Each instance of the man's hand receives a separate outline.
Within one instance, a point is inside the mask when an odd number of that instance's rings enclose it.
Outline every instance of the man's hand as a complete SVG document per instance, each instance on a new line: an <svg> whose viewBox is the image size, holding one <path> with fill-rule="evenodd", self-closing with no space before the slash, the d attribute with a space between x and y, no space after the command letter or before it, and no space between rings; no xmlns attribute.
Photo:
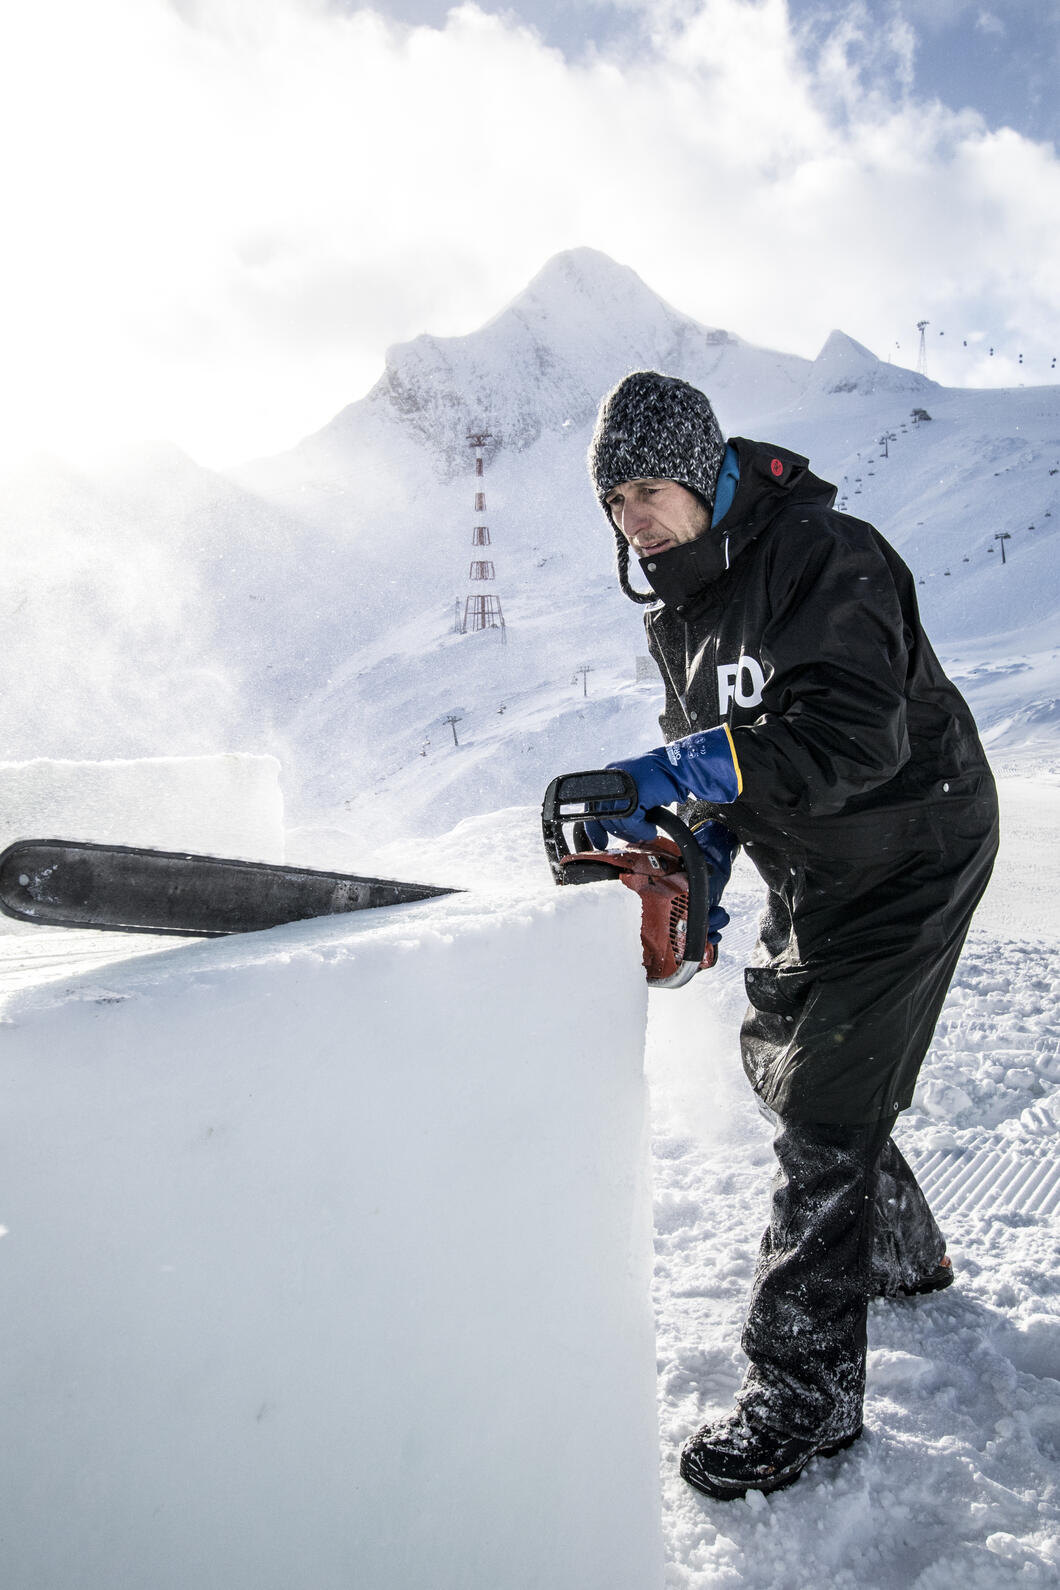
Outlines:
<svg viewBox="0 0 1060 1590"><path fill-rule="evenodd" d="M604 817L585 823L586 835L597 849L606 849L608 833L628 843L645 843L657 837L658 829L646 820L645 811L652 806L668 806L684 799L665 758L665 751L653 751L643 756L609 763L607 768L625 771L637 785L638 807L631 815L613 819Z"/></svg>
<svg viewBox="0 0 1060 1590"><path fill-rule="evenodd" d="M732 862L740 843L723 824L714 820L707 820L693 827L692 832L707 860L710 874L708 942L717 945L721 939L721 931L729 924L730 916L720 904L721 896L730 879Z"/></svg>
<svg viewBox="0 0 1060 1590"><path fill-rule="evenodd" d="M638 807L634 813L622 819L601 818L585 824L587 836L596 849L606 848L607 833L631 843L643 843L655 837L656 829L646 820L645 811L655 805L668 806L691 798L725 805L736 799L743 787L730 734L725 724L715 728L689 736L636 758L609 763L608 767L624 770L634 779L638 794Z"/></svg>

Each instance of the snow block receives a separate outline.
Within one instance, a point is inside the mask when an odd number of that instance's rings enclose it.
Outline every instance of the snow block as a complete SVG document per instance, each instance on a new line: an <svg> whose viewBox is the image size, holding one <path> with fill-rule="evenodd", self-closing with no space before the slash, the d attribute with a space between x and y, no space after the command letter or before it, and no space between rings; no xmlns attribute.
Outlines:
<svg viewBox="0 0 1060 1590"><path fill-rule="evenodd" d="M663 1584L653 1326L650 1307L651 1229L643 1055L646 1005L634 898L604 883L579 890L478 893L174 948L21 997L7 1006L0 1057L5 1105L0 1174L5 1341L0 1366L6 1432L0 1457L0 1583L49 1590L597 1590L657 1590Z"/></svg>
<svg viewBox="0 0 1060 1590"><path fill-rule="evenodd" d="M280 784L280 764L274 757L234 753L188 757L95 761L37 759L25 762L0 762L0 848L24 838L63 838L230 855L253 860L280 861L284 860L284 807ZM0 931L35 931L0 917Z"/></svg>

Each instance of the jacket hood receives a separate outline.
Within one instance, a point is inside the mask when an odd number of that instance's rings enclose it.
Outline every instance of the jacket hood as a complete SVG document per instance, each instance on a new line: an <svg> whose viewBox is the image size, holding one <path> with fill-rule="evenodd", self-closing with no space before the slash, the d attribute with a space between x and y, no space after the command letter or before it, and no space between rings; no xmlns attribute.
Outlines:
<svg viewBox="0 0 1060 1590"><path fill-rule="evenodd" d="M793 503L833 506L837 488L811 473L807 459L784 448L737 437L728 444L736 451L739 467L739 482L731 505L723 518L697 539L650 558L638 560L645 579L663 603L679 611L719 579L753 540L768 526L782 509Z"/></svg>

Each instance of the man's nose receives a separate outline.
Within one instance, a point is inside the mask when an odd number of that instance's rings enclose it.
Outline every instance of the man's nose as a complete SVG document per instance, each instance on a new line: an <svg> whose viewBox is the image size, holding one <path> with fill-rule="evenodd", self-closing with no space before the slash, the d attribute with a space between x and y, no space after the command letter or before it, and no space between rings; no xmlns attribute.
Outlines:
<svg viewBox="0 0 1060 1590"><path fill-rule="evenodd" d="M631 502L624 505L621 528L627 539L632 540L639 531L647 527L652 520L646 504Z"/></svg>

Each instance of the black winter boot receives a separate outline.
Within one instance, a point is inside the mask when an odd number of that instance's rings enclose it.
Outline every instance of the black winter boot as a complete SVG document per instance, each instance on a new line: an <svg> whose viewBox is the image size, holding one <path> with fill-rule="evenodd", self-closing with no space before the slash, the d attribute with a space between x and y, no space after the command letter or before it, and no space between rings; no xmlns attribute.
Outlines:
<svg viewBox="0 0 1060 1590"><path fill-rule="evenodd" d="M814 1456L830 1457L853 1444L863 1432L860 1424L845 1437L814 1441L784 1435L777 1431L756 1428L748 1422L739 1407L732 1415L704 1427L684 1445L680 1465L681 1476L694 1488L717 1499L740 1499L751 1489L769 1493L792 1484Z"/></svg>
<svg viewBox="0 0 1060 1590"><path fill-rule="evenodd" d="M944 1254L935 1269L918 1280L898 1286L898 1294L908 1297L925 1294L944 1289L953 1283L954 1275L952 1261Z"/></svg>

